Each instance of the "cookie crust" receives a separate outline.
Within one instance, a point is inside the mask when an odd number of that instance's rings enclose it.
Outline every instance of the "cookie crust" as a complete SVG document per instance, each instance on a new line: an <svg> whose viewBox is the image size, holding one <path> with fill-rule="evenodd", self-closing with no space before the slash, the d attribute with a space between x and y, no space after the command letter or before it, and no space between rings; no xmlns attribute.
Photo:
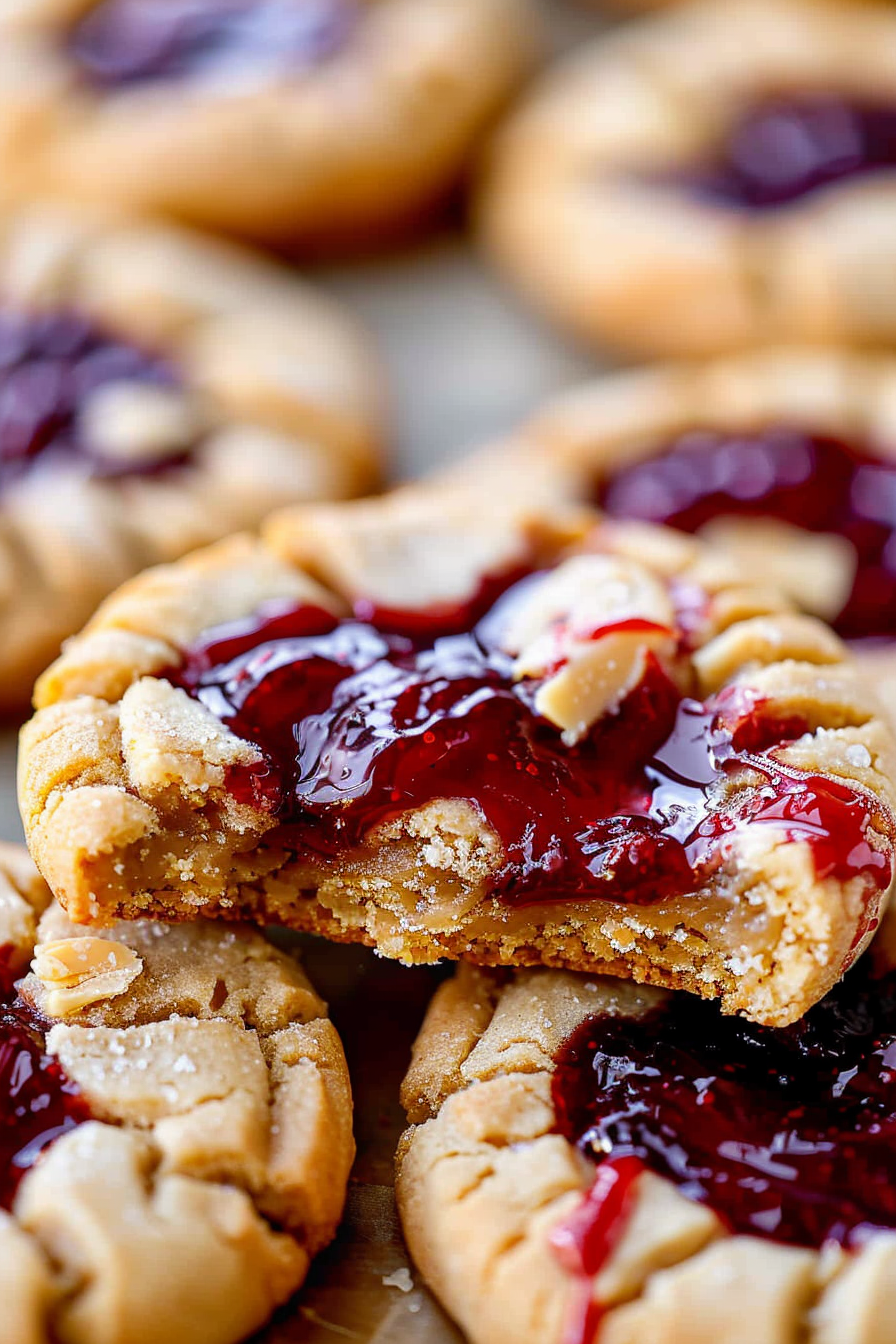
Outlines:
<svg viewBox="0 0 896 1344"><path fill-rule="evenodd" d="M361 0L357 21L344 46L318 65L259 83L226 87L167 80L110 91L92 89L79 76L62 40L70 24L93 8L94 0L62 5L53 0L30 0L2 22L2 128L0 150L5 169L4 191L18 197L48 194L91 204L114 204L134 212L168 215L186 223L282 246L325 249L352 241L364 243L412 222L442 199L455 182L474 143L534 61L538 43L530 0Z"/></svg>
<svg viewBox="0 0 896 1344"><path fill-rule="evenodd" d="M470 499L418 486L371 502L288 511L270 520L262 543L239 537L133 580L108 601L37 686L38 713L22 732L19 798L29 845L51 887L74 919L248 917L371 944L387 955L413 963L457 956L485 963L560 964L686 987L771 1023L793 1020L826 991L869 936L889 893L870 889L862 877L816 880L808 847L751 836L694 896L638 908L590 897L509 908L489 887L502 859L501 843L471 802L439 799L373 829L359 845L331 857L299 849L270 814L230 794L226 770L255 760L259 752L163 677L203 629L251 614L269 600L309 602L341 612L360 597L387 607L423 608L475 592L482 577L527 558L537 566L597 545L619 565L639 566L645 582L693 581L712 598L688 675L704 696L731 685L759 698L773 717L801 717L809 733L780 752L781 762L843 780L878 799L883 819L890 808L892 739L871 695L844 657L840 643L819 623L792 614L774 591L744 587L724 559L690 538L638 525L602 525L587 511L541 510L513 504L478 509ZM875 823L874 843L889 855L892 838Z"/></svg>
<svg viewBox="0 0 896 1344"><path fill-rule="evenodd" d="M578 51L549 73L499 133L489 159L478 209L481 235L488 252L513 283L553 320L593 346L616 348L638 356L706 354L772 341L884 343L893 339L896 317L885 278L892 268L896 180L891 172L860 176L805 197L789 207L758 214L717 206L656 181L656 175L674 172L707 158L727 120L759 93L814 89L896 104L896 17L885 4L839 0L731 0L685 6L625 27Z"/></svg>
<svg viewBox="0 0 896 1344"><path fill-rule="evenodd" d="M62 466L27 476L7 489L0 504L0 589L5 635L0 663L0 712L26 704L36 677L57 653L62 640L81 626L106 594L146 564L164 562L241 527L255 526L270 509L287 501L338 497L366 491L377 479L383 420L381 388L366 338L337 306L274 266L240 251L163 226L130 223L44 206L0 215L0 278L6 302L26 311L74 310L136 345L170 358L184 379L177 397L178 415L191 426L196 446L185 465L167 473L98 478ZM108 384L123 389L124 401L95 413L96 432L119 434L123 416L129 440L139 435L147 413L125 384Z"/></svg>
<svg viewBox="0 0 896 1344"><path fill-rule="evenodd" d="M475 1344L562 1344L582 1307L582 1284L549 1249L548 1235L571 1213L591 1184L595 1167L557 1132L551 1093L553 1055L573 1030L595 1012L637 1017L663 998L662 992L554 971L520 971L508 978L462 966L453 980L440 987L417 1041L402 1095L410 1123L398 1151L396 1188L406 1241L424 1278ZM669 1344L707 1344L722 1337L733 1344L833 1344L879 1344L887 1337L894 1308L896 1236L879 1232L855 1256L830 1248L817 1252L729 1233L713 1211L690 1201L667 1179L646 1171L635 1182L625 1230L591 1284L591 1295L601 1305L600 1344L639 1344L649 1338Z"/></svg>
<svg viewBox="0 0 896 1344"><path fill-rule="evenodd" d="M350 1085L342 1046L320 999L295 961L247 927L167 926L144 921L117 926L103 934L102 968L114 954L133 963L128 983L98 986L88 960L96 931L72 925L19 846L0 845L0 941L23 1000L49 1019L46 1048L80 1089L92 1117L60 1136L21 1179L10 1214L0 1211L0 1281L3 1285L3 1337L19 1344L41 1344L60 1337L81 1344L153 1344L173 1338L229 1344L253 1332L300 1286L312 1257L331 1239L341 1214L353 1152ZM61 1007L52 997L61 959L88 972L80 986L83 1004Z"/></svg>
<svg viewBox="0 0 896 1344"><path fill-rule="evenodd" d="M848 350L823 351L785 346L709 360L672 362L606 376L553 398L503 440L475 453L443 473L443 485L466 493L512 492L530 499L565 504L593 502L604 482L620 468L649 458L689 430L755 431L778 424L863 445L884 461L896 460L896 361L890 355ZM834 619L848 595L853 561L839 539L756 518L733 530L710 524L704 533L759 583L782 587L799 608L826 621ZM853 655L890 714L896 721L896 647L863 648L860 643Z"/></svg>

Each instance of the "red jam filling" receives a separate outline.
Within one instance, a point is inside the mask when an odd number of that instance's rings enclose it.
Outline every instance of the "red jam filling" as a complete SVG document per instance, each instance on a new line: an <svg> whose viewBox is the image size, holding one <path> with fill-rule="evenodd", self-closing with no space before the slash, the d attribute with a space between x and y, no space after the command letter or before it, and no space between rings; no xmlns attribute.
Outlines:
<svg viewBox="0 0 896 1344"><path fill-rule="evenodd" d="M606 1159L600 1165L590 1188L577 1208L551 1231L550 1242L552 1249L566 1269L580 1280L582 1289L573 1305L574 1309L564 1333L564 1344L593 1344L604 1310L593 1294L591 1280L599 1273L624 1231L632 1206L633 1184L645 1168L640 1159L634 1156Z"/></svg>
<svg viewBox="0 0 896 1344"><path fill-rule="evenodd" d="M787 205L825 187L855 177L896 168L896 106L826 94L805 93L770 97L749 107L734 121L711 164L676 174L676 181L703 197L723 205L758 210Z"/></svg>
<svg viewBox="0 0 896 1344"><path fill-rule="evenodd" d="M563 1046L557 1058L552 1090L558 1130L598 1163L596 1192L554 1236L555 1244L581 1246L579 1273L595 1274L622 1226L603 1197L605 1160L635 1177L638 1163L673 1181L686 1196L711 1206L733 1232L817 1249L828 1240L854 1249L878 1229L896 1229L896 972L874 979L867 957L800 1021L787 1029L772 1029L720 1014L717 1004L677 993L641 1020L600 1015L584 1023Z"/></svg>
<svg viewBox="0 0 896 1344"><path fill-rule="evenodd" d="M888 886L891 862L873 845L872 828L893 829L869 797L832 780L808 775L776 762L772 749L804 732L804 722L776 723L742 695L724 694L705 704L683 697L654 660L616 713L604 717L575 747L564 746L558 729L534 711L535 682L513 682L512 660L501 648L501 630L533 576L514 583L471 630L457 634L458 614L441 613L449 635L410 612L405 629L394 611L381 629L376 612L343 621L315 607L269 609L244 622L212 631L170 676L239 735L262 748L264 764L232 771L229 785L239 800L268 809L281 823L277 841L328 857L360 844L371 828L438 798L469 800L502 841L504 862L494 881L494 892L515 905L588 897L647 905L693 891L725 857L733 833L746 825L772 824L786 836L808 840L820 875L863 876L870 890ZM710 796L725 777L751 770L754 787L733 789L723 802ZM616 627L593 631L595 640Z"/></svg>
<svg viewBox="0 0 896 1344"><path fill-rule="evenodd" d="M33 1010L16 998L10 975L5 975L0 982L0 1207L11 1208L20 1181L54 1140L90 1117L77 1085L67 1078L58 1061L45 1052L46 1023ZM3 966L8 968L8 957L3 957Z"/></svg>
<svg viewBox="0 0 896 1344"><path fill-rule="evenodd" d="M835 535L851 543L858 564L850 597L832 625L844 639L896 638L896 465L836 439L812 435L786 426L772 426L752 433L736 434L697 429L676 439L658 455L620 469L602 485L598 501L610 516L662 523L692 533L714 519L733 516L773 518L813 532Z"/></svg>
<svg viewBox="0 0 896 1344"><path fill-rule="evenodd" d="M333 55L345 42L355 22L355 0L164 0L101 0L76 26L69 37L69 53L86 78L99 86L112 87L167 80L222 81L237 87L248 77L284 75L313 65Z"/></svg>
<svg viewBox="0 0 896 1344"><path fill-rule="evenodd" d="M171 457L123 463L102 457L84 436L79 421L79 411L88 396L102 385L124 381L177 388L179 380L169 363L109 334L85 318L68 312L26 313L0 307L0 491L31 473L63 464L89 475L105 477L155 472L180 460Z"/></svg>

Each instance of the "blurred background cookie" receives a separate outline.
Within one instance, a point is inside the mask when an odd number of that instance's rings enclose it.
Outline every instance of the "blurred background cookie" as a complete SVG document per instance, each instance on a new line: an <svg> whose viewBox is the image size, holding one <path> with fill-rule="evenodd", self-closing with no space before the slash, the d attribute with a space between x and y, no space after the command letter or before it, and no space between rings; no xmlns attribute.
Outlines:
<svg viewBox="0 0 896 1344"><path fill-rule="evenodd" d="M817 3L813 0L730 0L687 7L618 29L601 41L579 49L546 76L497 136L478 205L481 234L491 256L517 286L551 317L587 342L637 354L710 352L771 340L882 342L896 338L896 297L889 281L896 257L896 9L879 3Z"/></svg>
<svg viewBox="0 0 896 1344"><path fill-rule="evenodd" d="M26 704L35 677L107 593L131 573L243 527L255 525L276 503L350 495L368 488L378 479L383 393L366 338L339 307L287 273L254 257L162 226L117 223L52 208L34 208L0 216L0 534L0 710Z"/></svg>
<svg viewBox="0 0 896 1344"><path fill-rule="evenodd" d="M475 141L532 63L537 44L530 0L164 0L26 0L0 21L0 170L4 192L45 193L169 215L190 223L284 245L331 244L349 238L364 245L425 213L453 187Z"/></svg>

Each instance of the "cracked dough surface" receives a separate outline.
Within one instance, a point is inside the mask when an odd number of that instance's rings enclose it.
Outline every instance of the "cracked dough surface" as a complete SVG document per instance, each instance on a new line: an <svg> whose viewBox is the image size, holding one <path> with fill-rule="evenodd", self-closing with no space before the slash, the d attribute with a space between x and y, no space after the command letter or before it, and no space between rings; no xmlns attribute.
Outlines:
<svg viewBox="0 0 896 1344"><path fill-rule="evenodd" d="M542 312L589 344L638 355L710 353L778 340L890 342L896 330L896 306L887 278L893 267L896 184L891 173L860 175L765 213L713 205L657 179L710 157L722 127L759 94L812 90L896 103L896 13L878 0L702 0L619 28L576 51L550 70L499 130L487 164L477 210L483 242L500 269Z"/></svg>
<svg viewBox="0 0 896 1344"><path fill-rule="evenodd" d="M262 542L239 537L137 578L111 598L39 683L36 716L22 731L20 802L29 846L55 894L76 921L159 914L169 919L248 917L375 945L382 954L411 962L461 957L486 964L559 964L690 989L765 1022L791 1022L823 995L870 936L889 895L862 877L818 879L806 844L779 845L775 828L745 826L721 866L700 878L696 892L643 907L587 897L509 907L490 885L504 858L500 840L468 798L438 799L382 822L355 846L329 857L297 845L272 814L237 799L227 787L227 768L258 763L260 753L163 676L204 629L250 614L275 597L346 612L356 600L411 610L470 597L484 576L526 562L536 569L555 567L519 632L526 646L517 661L544 665L539 630L568 603L575 619L611 602L652 622L653 655L666 660L686 693L754 696L772 719L805 721L807 734L780 751L781 762L845 781L873 799L872 843L889 855L893 742L876 702L835 638L817 621L793 614L775 590L745 585L726 559L690 537L637 525L602 524L586 509L533 509L528 503L480 506L458 493L421 486L368 502L286 511L270 520ZM605 666L594 662L601 640L566 647L560 671L543 679L544 711L570 741L595 717L611 712L641 666L639 648L617 643ZM688 654L662 628L673 588L692 584L707 596Z"/></svg>
<svg viewBox="0 0 896 1344"><path fill-rule="evenodd" d="M518 971L508 976L464 966L438 990L416 1044L402 1094L410 1125L399 1146L396 1189L404 1232L413 1258L425 1279L474 1344L560 1344L578 1337L574 1322L582 1316L584 1283L566 1270L547 1242L552 1229L573 1211L591 1184L595 1167L554 1129L551 1081L554 1054L570 1033L596 1011L636 1018L663 997L661 991L549 970ZM689 1200L664 1178L644 1171L632 1186L633 1204L622 1234L585 1292L601 1306L599 1344L872 1344L888 1344L896 1311L896 1235L880 1232L852 1256L836 1251L817 1252L730 1233L710 1209Z"/></svg>
<svg viewBox="0 0 896 1344"><path fill-rule="evenodd" d="M254 527L271 508L289 502L362 493L376 481L382 426L382 390L366 337L337 305L270 263L225 245L161 225L130 223L45 205L0 212L0 283L6 304L27 311L75 310L122 338L170 359L183 381L173 407L160 408L189 427L190 460L173 471L120 477L89 477L56 461L51 472L33 471L5 489L0 504L0 607L5 630L0 665L0 712L27 704L35 678L110 590L147 565L169 560L242 527ZM139 384L111 383L86 404L95 436L153 453L159 410Z"/></svg>
<svg viewBox="0 0 896 1344"><path fill-rule="evenodd" d="M93 930L72 925L18 846L0 845L0 941L25 1001L49 1019L45 1047L79 1088L92 1117L57 1139L21 1180L10 1213L0 1212L0 1341L17 1344L230 1344L255 1331L301 1285L312 1256L331 1239L341 1214L353 1152L351 1092L342 1046L322 1003L295 960L246 927L170 926L144 921L114 926L103 937L134 955L141 969L128 986L56 1018L48 994L54 986L27 968L36 946L64 948L86 986L94 977Z"/></svg>
<svg viewBox="0 0 896 1344"><path fill-rule="evenodd" d="M360 0L357 19L344 44L325 60L266 78L207 83L171 78L102 91L82 78L63 42L71 24L94 8L95 0L25 0L0 16L0 155L4 164L3 193L19 199L48 193L71 201L118 206L139 214L162 214L196 226L290 248L332 248L335 242L363 244L415 222L453 188L476 142L534 62L539 43L531 0Z"/></svg>
<svg viewBox="0 0 896 1344"><path fill-rule="evenodd" d="M805 432L839 437L887 461L896 459L896 361L889 355L847 350L824 351L784 346L762 351L699 361L672 362L602 377L551 399L504 439L465 458L442 474L443 483L466 493L509 492L538 502L587 503L595 500L602 484L618 469L653 456L689 430L753 431L776 425L791 425ZM799 608L827 621L843 608L852 584L855 562L850 545L841 538L759 518L741 518L735 527L712 523L702 533L761 583L782 587ZM857 649L856 658L896 721L896 652L884 644L871 650Z"/></svg>

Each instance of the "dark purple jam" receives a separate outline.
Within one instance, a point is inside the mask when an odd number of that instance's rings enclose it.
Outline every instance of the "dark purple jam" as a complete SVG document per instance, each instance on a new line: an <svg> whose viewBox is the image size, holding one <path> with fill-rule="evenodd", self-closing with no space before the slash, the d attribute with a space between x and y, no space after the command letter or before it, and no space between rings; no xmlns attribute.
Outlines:
<svg viewBox="0 0 896 1344"><path fill-rule="evenodd" d="M720 1014L717 1004L676 993L644 1018L594 1017L573 1034L557 1056L553 1093L559 1131L600 1163L636 1160L674 1182L688 1197L710 1205L733 1232L816 1248L829 1240L854 1249L877 1229L896 1229L896 972L875 979L866 957L806 1016L788 1029L772 1029ZM579 1210L574 1230L581 1241L597 1244L586 1210Z"/></svg>
<svg viewBox="0 0 896 1344"><path fill-rule="evenodd" d="M676 174L676 182L712 202L746 209L759 210L785 206L827 186L859 176L891 170L896 166L896 106L826 94L797 93L767 98L745 109L729 129L712 163Z"/></svg>
<svg viewBox="0 0 896 1344"><path fill-rule="evenodd" d="M11 1208L20 1180L54 1140L90 1117L78 1087L67 1077L57 1060L47 1054L45 1048L45 1022L16 996L11 977L4 972L10 960L0 948L0 1207Z"/></svg>
<svg viewBox="0 0 896 1344"><path fill-rule="evenodd" d="M96 85L113 87L168 80L223 81L238 87L245 79L288 74L313 66L338 52L350 35L356 16L356 0L164 0L100 0L75 27L69 38L69 53L86 78Z"/></svg>
<svg viewBox="0 0 896 1344"><path fill-rule="evenodd" d="M872 829L893 830L870 798L835 781L798 772L775 761L774 748L804 732L804 721L777 722L744 695L724 694L704 704L683 696L652 657L641 681L616 712L606 716L576 746L564 746L558 729L533 709L537 683L512 680L512 659L501 649L501 630L533 577L518 581L466 632L456 613L441 612L447 635L418 613L408 613L404 630L398 612L341 620L315 607L269 609L244 622L210 632L170 676L264 754L264 765L232 771L228 785L239 799L272 812L281 824L278 840L329 858L361 843L372 827L438 798L463 799L472 803L503 842L504 863L494 882L496 893L516 905L585 897L648 905L692 891L725 857L732 833L746 825L772 824L785 835L809 841L819 875L862 876L870 897L890 884L890 860L873 845ZM737 788L724 803L710 797L724 776L751 771L755 787ZM591 633L596 640L619 628L608 625Z"/></svg>
<svg viewBox="0 0 896 1344"><path fill-rule="evenodd" d="M81 316L66 312L26 313L0 307L0 491L33 472L63 465L96 477L153 472L179 461L169 456L163 460L117 461L102 457L93 445L85 440L78 415L89 395L104 385L126 381L175 388L180 384L174 368L166 361L112 335Z"/></svg>
<svg viewBox="0 0 896 1344"><path fill-rule="evenodd" d="M888 463L855 446L781 425L741 434L696 429L671 442L658 454L619 470L601 485L598 502L609 515L666 524L691 533L718 517L773 518L813 532L835 535L849 541L858 562L851 595L832 625L844 639L896 638L896 459Z"/></svg>

